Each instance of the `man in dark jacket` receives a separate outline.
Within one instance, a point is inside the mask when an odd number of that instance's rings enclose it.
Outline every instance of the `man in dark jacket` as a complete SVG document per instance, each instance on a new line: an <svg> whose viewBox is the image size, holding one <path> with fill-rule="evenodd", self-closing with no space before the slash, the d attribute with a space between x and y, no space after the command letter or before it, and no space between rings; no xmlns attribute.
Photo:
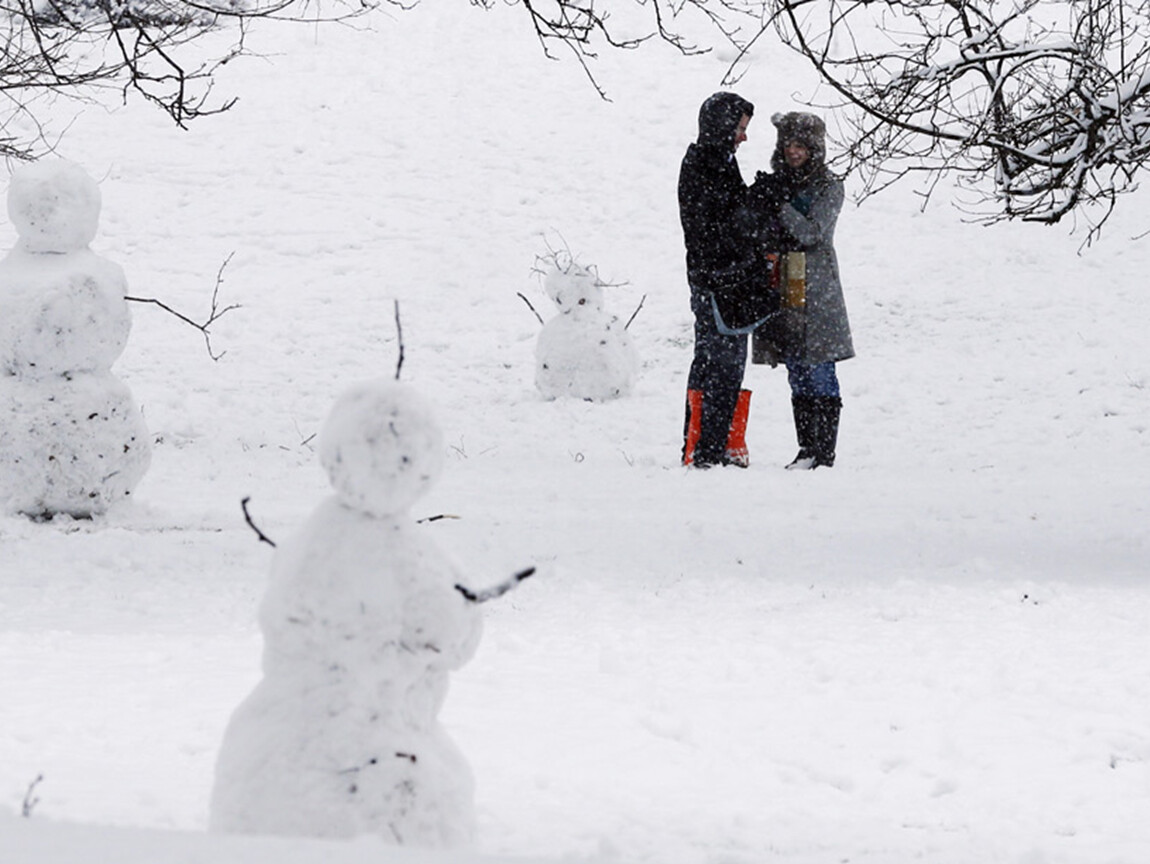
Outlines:
<svg viewBox="0 0 1150 864"><path fill-rule="evenodd" d="M721 331L714 312L713 295L741 278L757 256L754 221L747 207L747 189L735 158L735 151L747 137L746 130L754 111L753 104L733 93L719 91L704 102L699 111L697 140L689 146L681 165L678 194L686 251L687 272L695 323L694 359L689 373L683 456L683 464L703 468L715 465L747 465L745 443L728 442L733 427L745 428L747 399L739 399L747 355L747 335Z"/></svg>

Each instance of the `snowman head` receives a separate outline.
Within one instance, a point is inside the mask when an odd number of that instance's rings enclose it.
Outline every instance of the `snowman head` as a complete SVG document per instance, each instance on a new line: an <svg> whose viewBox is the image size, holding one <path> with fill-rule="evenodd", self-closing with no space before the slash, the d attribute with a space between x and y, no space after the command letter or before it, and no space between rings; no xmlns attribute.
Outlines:
<svg viewBox="0 0 1150 864"><path fill-rule="evenodd" d="M337 400L321 431L318 442L319 459L341 501L348 506L376 516L387 516L404 512L437 481L443 465L443 435L429 406L415 391L396 381L381 379L353 386Z"/></svg>
<svg viewBox="0 0 1150 864"><path fill-rule="evenodd" d="M19 235L21 248L34 253L65 253L85 249L97 233L101 201L100 188L80 165L66 160L52 159L25 164L12 174L7 201L9 216Z"/></svg>
<svg viewBox="0 0 1150 864"><path fill-rule="evenodd" d="M601 312L604 307L603 283L594 271L572 261L568 261L561 264L557 263L546 275L544 282L544 288L558 308L561 314L569 314L575 317L586 317Z"/></svg>

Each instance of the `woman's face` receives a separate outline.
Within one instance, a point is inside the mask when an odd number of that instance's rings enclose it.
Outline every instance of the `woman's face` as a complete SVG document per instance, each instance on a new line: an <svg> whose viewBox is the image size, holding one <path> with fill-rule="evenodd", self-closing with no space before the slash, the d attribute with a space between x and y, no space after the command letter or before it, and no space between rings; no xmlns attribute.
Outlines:
<svg viewBox="0 0 1150 864"><path fill-rule="evenodd" d="M787 141L784 146L784 157L788 166L793 169L797 169L806 164L810 157L810 151L806 146L797 141Z"/></svg>

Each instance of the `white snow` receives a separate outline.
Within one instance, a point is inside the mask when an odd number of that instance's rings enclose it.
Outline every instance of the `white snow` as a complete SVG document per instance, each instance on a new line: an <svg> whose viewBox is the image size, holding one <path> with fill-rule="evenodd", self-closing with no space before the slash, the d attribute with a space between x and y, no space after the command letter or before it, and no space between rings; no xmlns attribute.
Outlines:
<svg viewBox="0 0 1150 864"><path fill-rule="evenodd" d="M717 88L730 52L681 59L659 46L601 54L598 67L614 101L599 101L570 59L544 60L520 8L421 7L376 20L374 30L256 27L265 60L228 64L221 84L241 97L234 111L179 132L144 105L76 117L60 149L99 179L104 205L94 249L125 267L132 289L193 313L205 309L221 262L234 251L220 295L243 306L216 323L212 344L228 353L213 364L198 333L154 307L136 307L132 338L115 367L144 410L156 442L152 467L128 503L91 522L0 517L0 814L0 859L4 864L521 861L938 864L1144 864L1150 844L1150 511L1150 453L1146 201L1127 197L1101 243L1082 254L1064 227L971 226L941 198L922 210L911 188L844 210L836 236L859 357L841 365L844 420L834 469L784 472L795 448L782 371L751 367L750 469L691 473L678 466L691 331L674 181L702 99ZM394 300L403 305L404 380L435 409L445 441L443 474L409 517L456 516L409 527L460 564L459 581L479 589L535 563L540 572L484 608L484 635L473 659L455 673L439 720L468 761L475 781L475 855L410 852L369 836L350 841L225 836L207 832L214 768L230 713L261 680L258 614L275 553L245 526L238 501L249 494L256 524L286 546L330 491L314 440L336 398L354 382L395 372ZM533 383L537 323L515 294L538 287L530 270L550 230L624 286L610 290L611 307L625 314L647 299L629 332L644 363L630 397L602 403L542 398ZM738 157L746 175L767 165L774 142L766 118L814 81L784 50L764 43L738 87L758 108ZM0 249L17 245L15 227L0 225ZM17 815L36 776L31 819Z"/></svg>

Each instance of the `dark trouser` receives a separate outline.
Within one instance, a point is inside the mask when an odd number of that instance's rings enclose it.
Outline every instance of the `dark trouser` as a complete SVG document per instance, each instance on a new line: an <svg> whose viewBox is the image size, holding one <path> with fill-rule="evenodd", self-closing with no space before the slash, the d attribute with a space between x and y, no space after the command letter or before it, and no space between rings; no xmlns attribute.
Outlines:
<svg viewBox="0 0 1150 864"><path fill-rule="evenodd" d="M809 365L788 361L787 368L792 394L792 404L799 454L789 468L806 459L813 459L811 467L834 466L840 414L842 404L835 363L831 362Z"/></svg>
<svg viewBox="0 0 1150 864"><path fill-rule="evenodd" d="M697 390L703 393L700 428L700 437L695 449L695 460L699 462L721 462L725 454L728 435L743 379L748 349L748 337L744 335L724 335L718 331L708 293L691 286L691 307L695 317L695 334L694 356L688 379L688 390ZM684 427L684 438L690 418L688 406Z"/></svg>

